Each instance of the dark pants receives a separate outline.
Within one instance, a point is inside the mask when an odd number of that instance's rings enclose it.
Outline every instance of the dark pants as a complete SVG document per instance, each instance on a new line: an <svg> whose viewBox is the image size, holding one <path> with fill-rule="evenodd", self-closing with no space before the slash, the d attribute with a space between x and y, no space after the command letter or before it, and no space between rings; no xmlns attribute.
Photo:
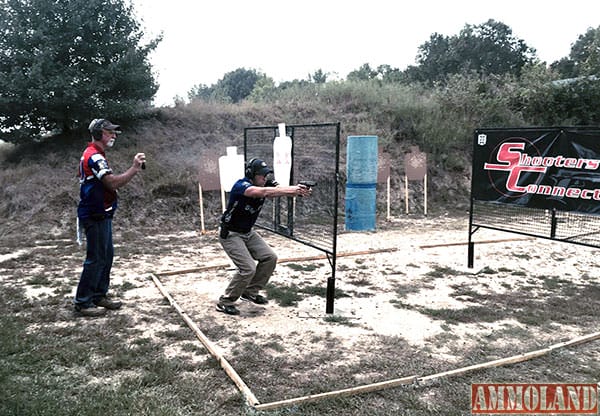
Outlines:
<svg viewBox="0 0 600 416"><path fill-rule="evenodd" d="M82 220L82 224L84 228L86 237L86 258L83 264L83 269L77 289L74 303L83 307L87 307L92 306L94 301L106 295L108 291L110 280L110 273L113 261L112 220L110 217L99 221L88 219Z"/></svg>

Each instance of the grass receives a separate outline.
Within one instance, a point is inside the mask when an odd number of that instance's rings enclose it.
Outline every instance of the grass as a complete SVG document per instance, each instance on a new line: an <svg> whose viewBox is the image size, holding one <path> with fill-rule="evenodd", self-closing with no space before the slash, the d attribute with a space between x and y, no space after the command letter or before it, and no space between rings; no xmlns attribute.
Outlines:
<svg viewBox="0 0 600 416"><path fill-rule="evenodd" d="M479 322L494 322L502 319L502 314L496 311L488 309L487 307L472 306L460 309L444 308L424 308L422 307L416 308L422 313L436 319L442 320L446 323L451 324L455 324Z"/></svg>
<svg viewBox="0 0 600 416"><path fill-rule="evenodd" d="M480 295L480 293L470 287L466 287L465 285L454 285L456 286L450 285L454 289L454 293L450 296L454 297L463 296L467 296L471 298L477 299Z"/></svg>
<svg viewBox="0 0 600 416"><path fill-rule="evenodd" d="M425 274L426 277L433 279L445 278L458 275L460 274L460 272L452 268L435 264L430 271Z"/></svg>
<svg viewBox="0 0 600 416"><path fill-rule="evenodd" d="M352 327L352 326L356 326L356 323L352 322L349 318L343 316L337 315L332 314L325 317L324 320L325 322L332 323L349 326Z"/></svg>
<svg viewBox="0 0 600 416"><path fill-rule="evenodd" d="M46 276L42 275L38 275L33 277L27 281L28 284L32 286L49 286L51 282L50 281Z"/></svg>
<svg viewBox="0 0 600 416"><path fill-rule="evenodd" d="M287 263L286 266L295 271L306 272L311 272L318 269L323 266L321 265L323 264L317 264L311 263L307 264Z"/></svg>
<svg viewBox="0 0 600 416"><path fill-rule="evenodd" d="M288 286L268 284L266 288L267 295L269 299L275 300L279 306L288 307L295 306L304 298L298 294L298 287L295 285Z"/></svg>
<svg viewBox="0 0 600 416"><path fill-rule="evenodd" d="M327 288L323 286L305 286L307 287L302 287L297 290L302 293L313 296L318 296L326 299L327 292ZM336 287L334 298L337 299L345 297L350 297L350 295L343 290Z"/></svg>
<svg viewBox="0 0 600 416"><path fill-rule="evenodd" d="M547 382L596 381L600 370L600 352L593 342L523 363L436 381L428 384L407 386L264 412L254 412L244 404L244 399L214 359L205 350L165 299L161 299L135 316L124 310L100 319L74 319L68 303L82 259L69 255L71 247L54 249L52 254L65 260L50 263L41 274L33 265L40 264L49 253L42 251L10 261L11 276L0 280L0 389L0 414L9 416L24 415L146 415L150 416L217 415L263 416L281 415L332 416L342 414L350 416L404 414L417 416L469 414L469 383L482 381L511 382L518 380ZM488 276L473 276L472 282L454 284L452 296L469 296L471 306L461 309L419 307L401 303L407 296L433 284L431 280L459 275L449 268L432 266L433 274L423 274L393 287L395 294L394 304L430 316L442 329L422 346L410 344L402 338L391 336L351 337L351 346L346 346L334 331L353 331L361 329L349 318L335 315L307 322L307 328L289 331L286 335L265 336L256 330L251 319L246 322L247 328L235 329L226 323L203 322L202 329L209 339L226 341L232 346L226 357L262 403L342 389L389 380L408 375L427 375L538 349L548 344L547 340L538 340L532 334L560 334L564 326L581 328L582 332L595 330L596 317L600 314L600 288L592 281L588 284L574 283L556 276L527 275L521 283L501 294L482 289ZM291 306L307 296L325 296L325 288L320 286L269 286L267 292L269 298ZM466 323L475 326L502 323L498 328L475 336L466 345L457 335ZM27 298L23 292L26 287L53 289L41 298ZM143 284L138 280L112 286L119 296ZM137 257L135 250L119 259L124 263ZM338 297L358 294L336 290ZM497 273L511 275L511 271L498 268ZM73 270L73 276L67 279L64 269ZM508 318L516 320L516 325L503 323Z"/></svg>
<svg viewBox="0 0 600 416"><path fill-rule="evenodd" d="M322 286L314 286L310 285L301 287L294 284L288 286L280 285L267 284L266 288L267 296L271 299L276 301L279 306L288 307L297 306L299 301L300 301L305 297L302 295L317 296L324 298L326 297L327 288ZM336 289L334 298L337 299L344 297L349 297L350 295L341 289Z"/></svg>
<svg viewBox="0 0 600 416"><path fill-rule="evenodd" d="M557 276L539 276L543 283L543 287L548 290L555 290L563 287L572 286L571 282L569 280L563 279Z"/></svg>
<svg viewBox="0 0 600 416"><path fill-rule="evenodd" d="M42 304L26 299L19 290L5 286L0 294L0 325L2 332L0 339L0 383L3 393L0 403L0 413L4 416L39 415L58 416L75 414L84 416L101 414L120 415L155 415L174 416L192 414L211 414L221 410L228 414L239 414L238 393L211 360L206 359L207 352L199 347L196 339L186 326L181 326L178 317L171 313L162 317L164 326L171 321L181 328L159 331L152 337L140 337L136 322L125 313L111 313L108 318L94 319L76 318L63 305L63 297L50 298ZM185 354L167 358L165 351L179 341ZM224 392L219 394L225 401L217 403L213 400L197 400L197 396L214 397L214 388ZM156 321L155 317L149 316L144 321ZM191 360L187 357L201 358Z"/></svg>
<svg viewBox="0 0 600 416"><path fill-rule="evenodd" d="M108 412L113 415L138 414L175 415L180 413L175 408L192 408L196 406L190 398L177 392L185 389L184 380L201 369L201 364L194 365L178 359L167 359L163 353L164 343L142 338L131 344L126 341L129 323L127 319L112 319L109 323L100 321L79 323L63 322L69 326L58 328L46 325L33 332L27 329L28 321L36 321L41 310L34 310L32 315L20 317L1 315L0 322L4 332L0 342L0 379L4 395L0 402L0 415L71 415L76 408L79 415L93 415ZM10 303L17 301L26 302L23 298L15 298L14 293Z"/></svg>
<svg viewBox="0 0 600 416"><path fill-rule="evenodd" d="M360 277L354 279L353 276L348 276L353 280L350 280L351 283L356 286L372 286L373 283L368 278Z"/></svg>
<svg viewBox="0 0 600 416"><path fill-rule="evenodd" d="M0 415L175 415L256 415L244 405L240 394L220 368L187 332L164 299L153 304L148 312L133 319L124 311L99 320L74 320L64 304L75 284L82 260L78 247L60 240L55 250L39 249L1 264L0 293ZM176 253L187 244L207 244L214 235L181 241L177 236L153 241L157 231L166 233L171 229L201 229L197 198L197 156L221 148L225 142L240 146L240 132L245 126L271 124L283 120L341 120L342 137L362 130L378 133L383 148L400 159L410 145L418 144L433 157L431 176L441 188L432 194L431 206L464 206L465 168L471 146L473 124L516 125L515 117L499 119L488 105L475 105L457 126L457 119L432 92L423 93L416 87L393 86L377 88L375 83L328 83L313 90L288 90L290 94L268 104L212 105L197 103L158 111L156 117L136 121L127 130L128 137L109 158L114 169L126 168L140 145L151 160L144 175L136 177L121 193L123 204L119 207L116 239L123 243L117 252L123 264L149 252L158 259L167 245ZM533 334L565 325L596 330L600 294L594 285L570 285L531 277L527 283L541 292L545 303L531 299L529 289L515 288L510 297L480 296L481 308L489 308L500 320L515 315L520 322L531 320L533 330L514 334L514 342L507 345L457 346L445 342L451 361L396 337L357 338L349 350L331 331L303 336L291 333L284 339L256 339L251 330L232 330L228 325L208 322L204 329L209 339L223 339L240 349L233 364L262 401L301 396L390 379L409 374L430 374L529 349ZM598 380L600 357L596 346L590 344L521 364L438 381L429 385L410 386L278 410L265 415L412 415L468 415L469 383L489 379L494 381L537 380L543 381ZM2 250L34 247L33 238L73 240L73 208L77 201L73 172L82 149L81 139L67 142L59 138L56 144L45 142L43 155L37 150L13 159L0 173L0 231ZM457 329L461 318L479 324L476 307L460 316L434 307L445 334ZM214 230L222 207L218 192L205 192L206 229ZM307 288L308 293L292 287L280 294L291 305L306 295L324 296L323 288ZM416 286L458 275L453 270L436 267L434 275L420 276ZM53 288L49 295L32 301L22 292L31 286ZM288 357L279 350L292 343L306 347L306 353ZM421 267L413 263L394 274L413 275ZM135 288L126 282L113 288L121 295ZM53 166L53 186L49 188L45 166ZM444 183L459 183L457 192L444 192ZM353 270L366 264L338 265L338 271ZM457 104L464 102L460 89L452 89ZM514 258L524 264L533 257L518 253ZM177 345L183 353L172 353ZM145 332L159 328L150 336Z"/></svg>

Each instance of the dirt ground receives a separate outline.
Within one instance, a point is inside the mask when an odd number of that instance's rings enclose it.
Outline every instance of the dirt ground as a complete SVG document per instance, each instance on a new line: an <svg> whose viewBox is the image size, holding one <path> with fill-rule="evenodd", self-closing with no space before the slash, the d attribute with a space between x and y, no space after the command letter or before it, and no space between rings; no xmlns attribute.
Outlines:
<svg viewBox="0 0 600 416"><path fill-rule="evenodd" d="M549 326L526 325L508 313L487 322L475 320L452 326L451 336L447 337L448 323L422 311L441 310L460 310L479 304L478 295L512 294L516 287L531 287L520 292L520 296L532 298L545 297L545 291L535 285L532 279L565 279L574 284L599 284L595 249L483 229L474 234L475 248L475 263L472 269L467 268L468 219L455 217L393 219L383 231L343 233L338 236L338 253L336 277L336 291L348 295L334 300L334 319L327 319L323 295L306 295L294 306L280 306L274 300L266 307L240 302L241 317L233 317L217 312L213 306L226 285L233 270L212 232L202 237L194 232L187 236L193 239L199 238L202 243L175 250L166 247L159 258L138 258L139 264L128 263L128 272L120 277L126 280L144 279L144 272L156 273L165 287L177 302L203 330L218 327L228 328L224 334L211 333L213 342L229 357L241 337L250 336L263 340L278 339L282 346L271 352L289 357L306 357L322 348L321 343L306 340L335 339L340 363L358 359L365 352L359 349L385 337L395 337L405 340L409 348L427 351L430 358L438 358L449 365L462 363L464 352L477 348L477 344L497 332L515 333L520 328L541 347L584 335L594 329L587 324L551 322ZM329 260L286 261L323 254L315 249L263 231L266 240L277 250L281 262L271 281L273 286L324 287L332 272ZM140 297L159 297L159 293L145 281L137 289L126 292L132 301ZM528 342L518 342L514 350L515 355L531 347ZM513 334L495 340L505 346L515 342ZM356 374L357 384L370 376ZM186 273L161 276L161 273L178 271ZM203 267L202 272L184 272ZM342 324L334 322L338 317Z"/></svg>
<svg viewBox="0 0 600 416"><path fill-rule="evenodd" d="M234 271L219 245L215 231L204 234L195 231L137 236L117 231L113 285L128 288L120 293L128 314L145 314L166 301L148 276L156 275L173 298L240 373L262 402L272 401L341 388L347 388L413 375L418 377L527 352L598 331L597 317L599 277L597 249L481 229L475 233L475 268L467 269L468 218L438 216L433 217L403 217L387 222L376 232L349 232L339 234L334 315L326 314L323 291L333 270L327 259L300 260L323 254L318 250L267 232L260 232L278 253L280 261L270 283L273 288L290 288L300 295L295 303L283 307L275 295L266 307L240 302L241 316L229 316L215 311L215 303ZM252 376L250 368L283 362L287 380L273 380ZM141 319L136 322L140 336L147 337L165 329L151 321ZM590 302L584 312L561 309L565 302L578 302ZM74 259L83 256L83 248L76 248L67 274L76 275L80 266ZM25 249L2 252L0 264L25 254ZM331 370L342 366L350 369L340 381L332 382ZM170 355L190 355L175 341L164 354ZM597 345L581 364L585 369L589 360L598 361L600 350ZM40 296L48 287L28 286L30 297ZM136 249L122 242L139 236ZM260 354L250 357L257 349L247 346L248 341L258 347ZM65 305L73 297L71 293L65 295ZM578 374L580 369L574 368L568 374ZM592 298L582 298L585 290Z"/></svg>

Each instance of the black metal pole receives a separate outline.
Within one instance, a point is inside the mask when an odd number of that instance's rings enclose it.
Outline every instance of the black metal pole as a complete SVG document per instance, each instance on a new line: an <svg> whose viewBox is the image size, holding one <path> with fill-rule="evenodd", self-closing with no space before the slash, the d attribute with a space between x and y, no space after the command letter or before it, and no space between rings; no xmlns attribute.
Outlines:
<svg viewBox="0 0 600 416"><path fill-rule="evenodd" d="M472 240L473 206L474 206L473 199L473 190L474 182L473 178L475 170L475 163L473 160L472 165L471 180L470 203L469 215L468 246L468 257L467 262L468 268L473 268L474 262L474 244ZM478 133L476 129L474 132L473 149L473 155L475 155L477 138Z"/></svg>
<svg viewBox="0 0 600 416"><path fill-rule="evenodd" d="M557 224L556 209L554 208L552 208L551 215L551 223L550 238L554 239L556 235Z"/></svg>
<svg viewBox="0 0 600 416"><path fill-rule="evenodd" d="M338 218L339 180L340 138L340 125L339 121L336 125L336 159L335 163L334 204L333 217L334 215L333 228L333 248L332 257L330 262L332 269L332 274L327 283L326 310L326 314L333 314L334 310L335 288L335 277L337 253L337 238Z"/></svg>
<svg viewBox="0 0 600 416"><path fill-rule="evenodd" d="M474 266L474 241L473 243L472 238L473 230L472 232L473 212L473 199L471 195L470 208L469 216L468 245L468 258L467 262L468 268L473 268Z"/></svg>
<svg viewBox="0 0 600 416"><path fill-rule="evenodd" d="M327 284L326 307L326 314L333 314L334 310L335 288L335 268L332 268L332 277L328 278Z"/></svg>

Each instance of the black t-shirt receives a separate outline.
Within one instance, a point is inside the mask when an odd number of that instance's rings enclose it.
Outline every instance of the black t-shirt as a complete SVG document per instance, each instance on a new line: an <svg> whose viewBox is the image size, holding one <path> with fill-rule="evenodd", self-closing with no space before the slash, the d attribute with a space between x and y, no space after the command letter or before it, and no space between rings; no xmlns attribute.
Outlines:
<svg viewBox="0 0 600 416"><path fill-rule="evenodd" d="M251 198L244 195L245 190L254 185L246 178L237 181L232 188L226 210L221 218L221 222L227 225L228 229L235 232L248 233L256 221L266 198Z"/></svg>

